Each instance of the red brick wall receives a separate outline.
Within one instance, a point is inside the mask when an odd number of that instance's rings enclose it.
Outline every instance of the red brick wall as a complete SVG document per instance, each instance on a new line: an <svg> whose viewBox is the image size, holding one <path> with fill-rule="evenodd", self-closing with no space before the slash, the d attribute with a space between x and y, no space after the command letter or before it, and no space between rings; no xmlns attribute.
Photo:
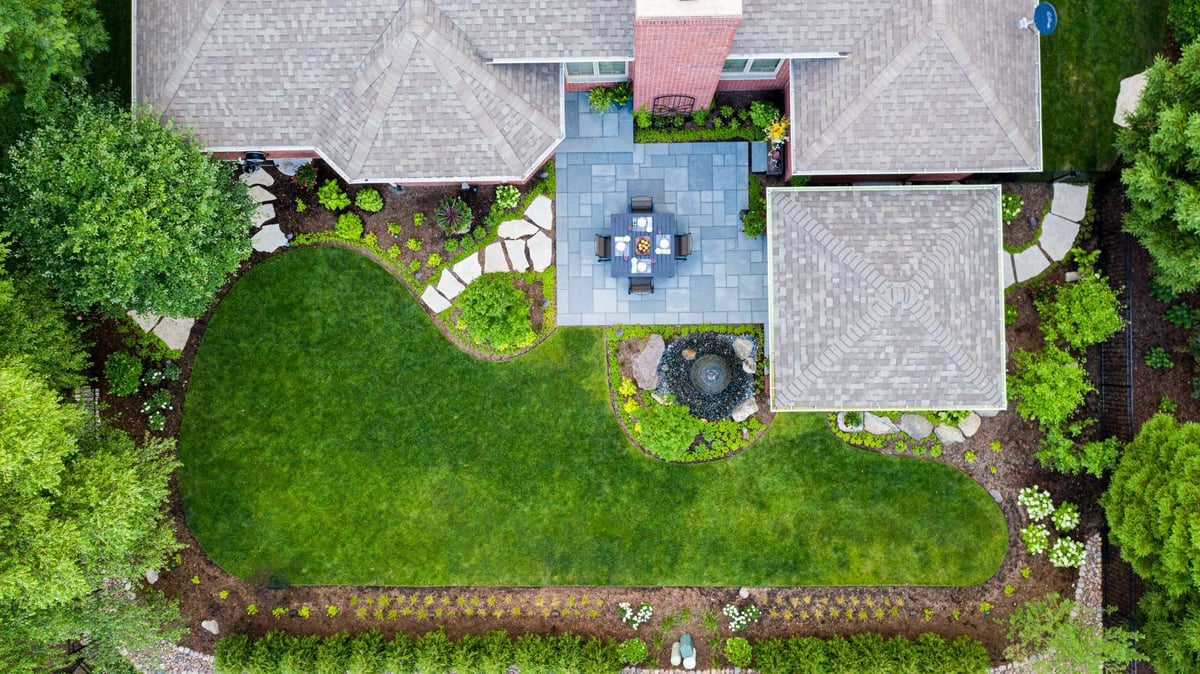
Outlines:
<svg viewBox="0 0 1200 674"><path fill-rule="evenodd" d="M703 18L636 18L635 23L635 57L638 68L637 76L634 80L634 109L644 104L649 108L655 96L677 94L694 96L696 108L708 107L716 91L724 62L728 55L734 36L741 21L740 17L707 17Z"/></svg>

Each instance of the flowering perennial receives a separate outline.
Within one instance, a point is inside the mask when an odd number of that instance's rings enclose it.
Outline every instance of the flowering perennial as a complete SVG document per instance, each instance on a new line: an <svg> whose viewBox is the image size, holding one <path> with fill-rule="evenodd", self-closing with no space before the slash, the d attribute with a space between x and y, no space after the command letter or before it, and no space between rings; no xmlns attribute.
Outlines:
<svg viewBox="0 0 1200 674"><path fill-rule="evenodd" d="M653 616L653 609L650 603L640 603L635 613L629 602L622 602L618 604L618 612L621 620L635 630L640 626L648 621Z"/></svg>
<svg viewBox="0 0 1200 674"><path fill-rule="evenodd" d="M1085 555L1085 545L1070 538L1058 538L1051 547L1048 557L1051 564L1056 567L1079 567L1083 562Z"/></svg>
<svg viewBox="0 0 1200 674"><path fill-rule="evenodd" d="M727 604L723 609L723 614L730 618L730 623L729 627L731 631L736 632L742 630L751 622L757 622L760 614L759 608L754 604L750 604L741 609L733 604Z"/></svg>
<svg viewBox="0 0 1200 674"><path fill-rule="evenodd" d="M1017 502L1024 507L1030 519L1034 521L1040 521L1051 515L1055 511L1050 495L1047 491L1041 489L1036 485L1019 490Z"/></svg>
<svg viewBox="0 0 1200 674"><path fill-rule="evenodd" d="M1079 506L1069 502L1064 502L1057 507L1052 516L1052 520L1056 529L1061 532L1065 532L1073 530L1080 522Z"/></svg>

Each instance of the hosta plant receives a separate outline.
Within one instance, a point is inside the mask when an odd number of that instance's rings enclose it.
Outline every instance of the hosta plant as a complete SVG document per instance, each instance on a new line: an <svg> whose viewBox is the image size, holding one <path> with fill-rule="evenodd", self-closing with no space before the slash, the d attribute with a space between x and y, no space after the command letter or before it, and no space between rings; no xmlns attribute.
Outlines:
<svg viewBox="0 0 1200 674"><path fill-rule="evenodd" d="M1041 489L1036 485L1019 490L1017 502L1025 508L1030 519L1034 521L1040 521L1051 515L1055 511L1050 495L1047 491Z"/></svg>
<svg viewBox="0 0 1200 674"><path fill-rule="evenodd" d="M1041 524L1032 524L1020 530L1020 535L1030 555L1035 555L1040 554L1047 549L1049 542L1049 533L1046 527Z"/></svg>
<svg viewBox="0 0 1200 674"><path fill-rule="evenodd" d="M1051 547L1048 558L1051 564L1056 567L1079 567L1083 562L1085 555L1085 545L1070 538L1058 538Z"/></svg>
<svg viewBox="0 0 1200 674"><path fill-rule="evenodd" d="M383 197L375 188L363 188L356 193L355 198L355 205L364 211L374 213L381 211L384 205Z"/></svg>
<svg viewBox="0 0 1200 674"><path fill-rule="evenodd" d="M618 613L620 620L635 630L650 620L653 614L653 607L648 603L640 603L635 611L629 602L622 602L618 604Z"/></svg>
<svg viewBox="0 0 1200 674"><path fill-rule="evenodd" d="M461 234L468 231L472 223L472 214L468 205L460 198L448 196L441 200L432 212L432 217L439 228L446 234Z"/></svg>
<svg viewBox="0 0 1200 674"><path fill-rule="evenodd" d="M350 199L345 192L341 189L336 180L331 179L325 182L318 190L318 200L321 205L331 211L337 211L348 207L351 203Z"/></svg>

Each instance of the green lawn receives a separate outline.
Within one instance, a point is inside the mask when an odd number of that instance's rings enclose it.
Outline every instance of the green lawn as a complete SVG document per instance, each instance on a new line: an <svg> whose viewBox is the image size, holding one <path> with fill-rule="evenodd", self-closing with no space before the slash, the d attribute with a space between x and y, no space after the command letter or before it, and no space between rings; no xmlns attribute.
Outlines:
<svg viewBox="0 0 1200 674"><path fill-rule="evenodd" d="M1163 50L1166 39L1166 0L1053 0L1059 16L1058 28L1052 35L1042 38L1042 62L1044 170L1104 170L1110 168L1117 156L1113 146L1116 127L1112 121L1120 80L1143 70L1153 62L1153 56Z"/></svg>
<svg viewBox="0 0 1200 674"><path fill-rule="evenodd" d="M371 261L339 248L291 251L257 266L236 283L213 316L193 369L180 438L180 485L190 525L208 554L230 572L262 583L277 573L293 584L500 585L635 585L974 584L996 572L1007 550L1007 529L998 507L976 483L944 465L859 451L832 439L818 415L780 415L763 443L728 461L681 467L646 458L623 438L607 400L602 331L562 328L533 352L507 363L479 362L459 352L437 332L405 289Z"/></svg>

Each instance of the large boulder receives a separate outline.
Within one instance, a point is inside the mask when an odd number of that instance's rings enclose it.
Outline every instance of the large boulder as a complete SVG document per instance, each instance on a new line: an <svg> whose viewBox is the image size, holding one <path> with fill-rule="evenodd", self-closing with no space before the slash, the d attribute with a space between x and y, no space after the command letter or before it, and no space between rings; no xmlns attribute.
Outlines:
<svg viewBox="0 0 1200 674"><path fill-rule="evenodd" d="M973 436L979 430L981 423L981 419L979 415L972 411L968 416L959 423L958 427L964 436L968 438Z"/></svg>
<svg viewBox="0 0 1200 674"><path fill-rule="evenodd" d="M751 397L739 405L732 411L731 416L732 420L736 422L740 422L744 421L757 412L759 408L754 397Z"/></svg>
<svg viewBox="0 0 1200 674"><path fill-rule="evenodd" d="M649 336L645 347L634 361L634 376L640 389L651 390L658 388L659 383L658 367L665 350L665 343L661 335L654 333Z"/></svg>
<svg viewBox="0 0 1200 674"><path fill-rule="evenodd" d="M960 443L964 442L965 438L963 433L956 427L940 424L934 430L935 435L944 445Z"/></svg>
<svg viewBox="0 0 1200 674"><path fill-rule="evenodd" d="M914 414L904 414L900 417L899 424L899 428L913 439L921 440L929 436L933 431L933 424L922 415Z"/></svg>
<svg viewBox="0 0 1200 674"><path fill-rule="evenodd" d="M866 411L863 418L863 427L866 432L875 435L885 435L897 433L901 430L889 418L876 415Z"/></svg>
<svg viewBox="0 0 1200 674"><path fill-rule="evenodd" d="M751 357L754 352L754 343L745 338L738 338L733 341L732 345L735 356L739 359L744 360Z"/></svg>

